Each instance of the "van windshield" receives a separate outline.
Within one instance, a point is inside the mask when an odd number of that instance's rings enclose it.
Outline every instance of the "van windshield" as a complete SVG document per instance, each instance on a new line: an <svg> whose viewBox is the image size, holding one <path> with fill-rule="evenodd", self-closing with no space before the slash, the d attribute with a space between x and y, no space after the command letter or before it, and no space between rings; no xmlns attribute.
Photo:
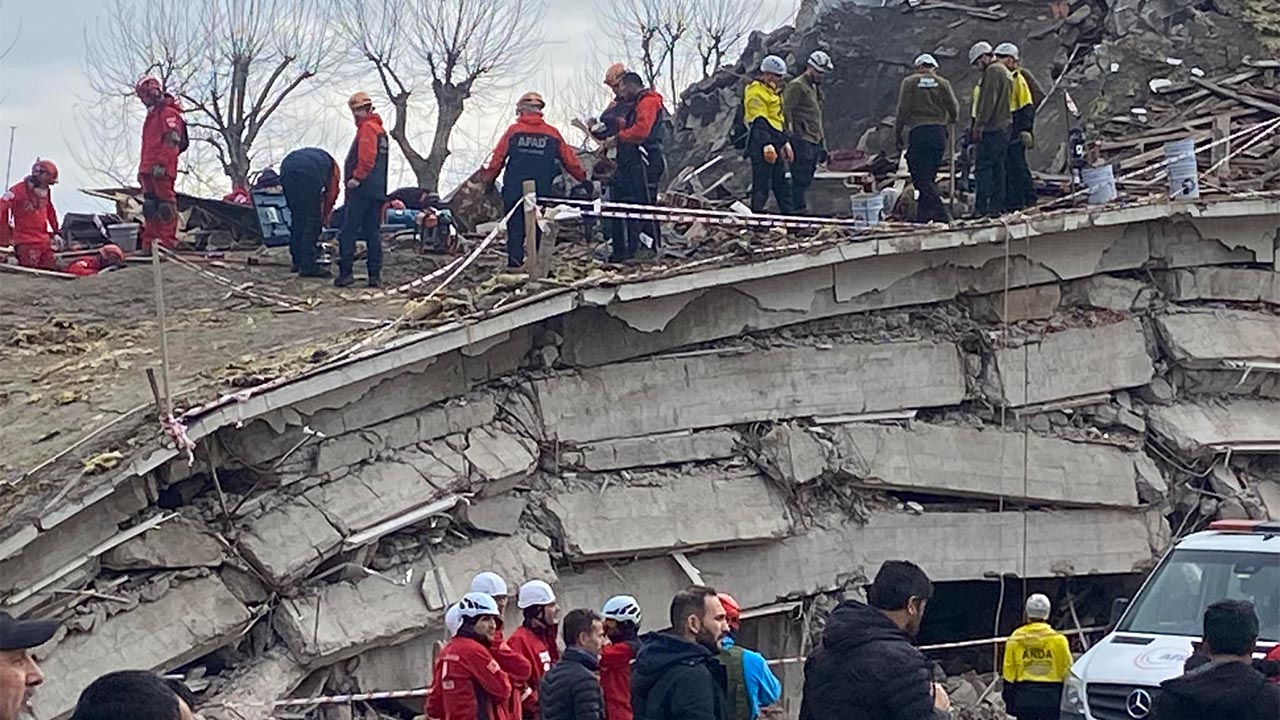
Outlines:
<svg viewBox="0 0 1280 720"><path fill-rule="evenodd" d="M1260 641L1280 642L1280 554L1236 552L1209 550L1174 550L1137 598L1116 629L1123 631L1201 637L1203 613L1207 606L1221 599L1249 600L1254 604L1260 621Z"/></svg>

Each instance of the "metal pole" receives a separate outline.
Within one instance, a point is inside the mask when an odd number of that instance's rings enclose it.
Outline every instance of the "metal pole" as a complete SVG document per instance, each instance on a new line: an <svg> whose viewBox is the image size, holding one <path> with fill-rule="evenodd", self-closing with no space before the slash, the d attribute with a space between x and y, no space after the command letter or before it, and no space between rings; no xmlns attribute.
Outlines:
<svg viewBox="0 0 1280 720"><path fill-rule="evenodd" d="M530 202L531 197L536 197L537 191L536 182L532 180L525 180L522 185L522 198L524 218L524 236L525 258L524 271L532 275L536 272L538 261L538 231L536 219L536 205Z"/></svg>
<svg viewBox="0 0 1280 720"><path fill-rule="evenodd" d="M10 138L5 179L4 183L6 190L10 184L12 163L14 148L14 139L16 131L16 126L10 126Z"/></svg>
<svg viewBox="0 0 1280 720"><path fill-rule="evenodd" d="M949 196L950 214L953 220L955 220L956 210L956 189L957 185L955 152L956 148L956 128L954 124L949 127L949 143L948 147L949 167Z"/></svg>
<svg viewBox="0 0 1280 720"><path fill-rule="evenodd" d="M166 315L163 290L163 283L161 267L161 247L156 243L152 248L152 265L154 278L157 321L159 331L161 362L161 397L162 401L161 416L166 417L171 413L170 372L169 357L165 317Z"/></svg>

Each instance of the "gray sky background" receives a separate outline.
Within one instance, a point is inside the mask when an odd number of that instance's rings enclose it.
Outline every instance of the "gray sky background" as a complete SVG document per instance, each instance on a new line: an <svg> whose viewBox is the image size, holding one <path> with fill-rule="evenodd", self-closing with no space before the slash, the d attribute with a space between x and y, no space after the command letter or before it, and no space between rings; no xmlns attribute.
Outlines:
<svg viewBox="0 0 1280 720"><path fill-rule="evenodd" d="M17 35L17 45L0 64L0 161L8 157L9 126L17 126L10 184L25 175L36 156L52 159L59 165L61 182L53 197L60 212L108 210L105 204L78 192L77 188L110 185L109 180L78 165L72 148L80 146L76 108L94 100L83 72L85 31L91 30L103 6L96 0L0 0L0 50ZM523 89L536 89L547 95L552 122L564 123L573 105L590 106L603 88L597 84L608 62L625 59L600 35L597 11L580 0L549 0L541 57L530 58L531 76L517 85L472 100L453 137L454 154L446 167L446 182L465 175L479 163L510 119L511 102ZM371 79L360 88L347 85L322 87L292 101L275 137L255 145L256 168L277 161L294 146L319 145L341 158L350 142L352 127L344 99L356 89L366 89L377 98L379 89ZM435 121L427 87L409 126L421 152L426 153ZM795 0L760 0L757 29L768 31L787 21L794 11ZM392 146L392 186L413 183L412 173ZM225 177L217 176L209 186L183 188L221 194L230 190ZM391 124L393 111L385 107L384 121Z"/></svg>

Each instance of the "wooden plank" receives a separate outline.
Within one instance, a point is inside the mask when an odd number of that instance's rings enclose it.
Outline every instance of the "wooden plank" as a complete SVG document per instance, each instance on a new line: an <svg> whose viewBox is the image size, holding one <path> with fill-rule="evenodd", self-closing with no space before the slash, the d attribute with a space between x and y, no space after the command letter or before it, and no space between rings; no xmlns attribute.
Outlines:
<svg viewBox="0 0 1280 720"><path fill-rule="evenodd" d="M1220 143L1211 148L1211 167L1216 167L1214 177L1219 181L1226 181L1230 175L1231 133L1230 117L1225 115L1216 116L1212 131L1213 141Z"/></svg>
<svg viewBox="0 0 1280 720"><path fill-rule="evenodd" d="M16 274L64 280L75 280L78 276L71 274L62 272L45 270L4 263L0 263L0 271L12 274Z"/></svg>
<svg viewBox="0 0 1280 720"><path fill-rule="evenodd" d="M1246 105L1269 112L1280 115L1280 105L1273 104L1235 91L1217 84L1193 76L1192 81L1208 90Z"/></svg>

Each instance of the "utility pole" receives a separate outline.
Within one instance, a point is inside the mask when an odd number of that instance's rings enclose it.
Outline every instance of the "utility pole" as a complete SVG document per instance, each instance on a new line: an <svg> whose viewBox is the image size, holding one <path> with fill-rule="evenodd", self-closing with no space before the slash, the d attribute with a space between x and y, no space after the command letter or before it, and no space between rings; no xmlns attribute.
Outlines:
<svg viewBox="0 0 1280 720"><path fill-rule="evenodd" d="M14 144L14 139L16 132L16 126L10 126L10 137L4 187L6 190L9 186L10 182Z"/></svg>

